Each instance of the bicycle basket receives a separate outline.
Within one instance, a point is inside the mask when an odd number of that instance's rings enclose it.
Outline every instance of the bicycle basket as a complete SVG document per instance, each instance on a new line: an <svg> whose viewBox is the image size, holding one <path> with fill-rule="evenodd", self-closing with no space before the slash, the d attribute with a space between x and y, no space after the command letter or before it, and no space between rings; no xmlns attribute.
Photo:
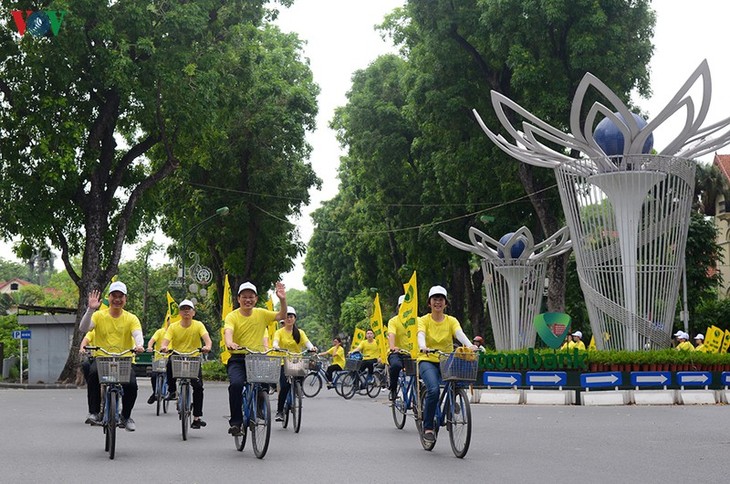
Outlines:
<svg viewBox="0 0 730 484"><path fill-rule="evenodd" d="M178 356L172 356L172 370L173 378L184 378L197 379L200 371L200 357Z"/></svg>
<svg viewBox="0 0 730 484"><path fill-rule="evenodd" d="M264 355L247 354L245 358L246 373L248 382L269 383L276 383L279 381L281 362L279 357L272 357Z"/></svg>
<svg viewBox="0 0 730 484"><path fill-rule="evenodd" d="M416 374L416 367L417 363L416 360L409 357L404 357L403 360L403 367L407 376L415 376Z"/></svg>
<svg viewBox="0 0 730 484"><path fill-rule="evenodd" d="M286 356L284 364L284 371L286 376L295 377L302 377L306 376L309 372L310 358L301 356Z"/></svg>
<svg viewBox="0 0 730 484"><path fill-rule="evenodd" d="M153 360L152 365L152 371L160 373L161 372L166 372L167 364L167 358L159 358L161 359Z"/></svg>
<svg viewBox="0 0 730 484"><path fill-rule="evenodd" d="M478 356L476 353L459 352L440 355L440 368L443 381L450 380L476 381L478 363Z"/></svg>
<svg viewBox="0 0 730 484"><path fill-rule="evenodd" d="M345 370L350 371L355 371L359 370L362 364L362 359L348 358L346 360L345 366Z"/></svg>
<svg viewBox="0 0 730 484"><path fill-rule="evenodd" d="M319 370L322 366L322 360L313 358L309 360L309 370L311 371L315 371Z"/></svg>
<svg viewBox="0 0 730 484"><path fill-rule="evenodd" d="M126 383L130 382L131 376L131 369L132 357L97 357L96 359L99 378L100 383Z"/></svg>

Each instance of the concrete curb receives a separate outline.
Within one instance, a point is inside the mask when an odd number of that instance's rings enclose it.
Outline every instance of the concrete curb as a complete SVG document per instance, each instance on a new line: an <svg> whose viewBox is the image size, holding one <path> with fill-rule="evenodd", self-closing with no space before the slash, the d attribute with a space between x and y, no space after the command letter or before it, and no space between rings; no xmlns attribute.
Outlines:
<svg viewBox="0 0 730 484"><path fill-rule="evenodd" d="M51 384L37 383L33 384L23 383L16 383L0 382L0 388L28 389L71 389L80 388L74 384L67 384L55 383Z"/></svg>

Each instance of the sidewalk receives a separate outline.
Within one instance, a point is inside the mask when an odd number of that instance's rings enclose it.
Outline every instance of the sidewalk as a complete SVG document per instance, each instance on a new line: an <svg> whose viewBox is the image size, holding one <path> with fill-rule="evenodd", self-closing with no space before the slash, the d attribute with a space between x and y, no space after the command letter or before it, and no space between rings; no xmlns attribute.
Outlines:
<svg viewBox="0 0 730 484"><path fill-rule="evenodd" d="M27 389L67 389L80 388L74 384L50 383L36 383L32 384L28 383L12 383L8 382L0 381L0 389L6 388Z"/></svg>

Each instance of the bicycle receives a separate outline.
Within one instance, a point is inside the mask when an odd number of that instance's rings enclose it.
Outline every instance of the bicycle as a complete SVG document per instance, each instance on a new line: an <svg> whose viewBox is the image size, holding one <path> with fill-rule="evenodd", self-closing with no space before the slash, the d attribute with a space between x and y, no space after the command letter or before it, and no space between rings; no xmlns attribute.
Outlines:
<svg viewBox="0 0 730 484"><path fill-rule="evenodd" d="M248 352L245 357L245 362L247 382L243 387L242 395L243 399L242 407L243 421L240 434L234 434L234 441L236 449L241 452L244 448L249 430L251 431L252 444L255 456L260 459L264 457L268 449L271 427L271 411L266 384L278 384L280 373L280 358L267 356L271 350L259 353L243 346L242 349Z"/></svg>
<svg viewBox="0 0 730 484"><path fill-rule="evenodd" d="M423 351L421 352L435 353L439 354L439 363L443 385L439 398L434 419L434 441L424 439L423 416L423 407L426 393L424 384L419 379L417 404L415 411L416 424L422 446L426 451L431 451L436 443L439 428L445 426L449 434L452 451L457 458L464 458L469 448L472 428L470 402L463 384L475 382L477 372L478 358L477 353L457 351L453 353L446 353L436 350Z"/></svg>
<svg viewBox="0 0 730 484"><path fill-rule="evenodd" d="M404 365L398 376L398 383L396 397L391 406L393 420L397 429L404 429L406 418L408 411L415 409L417 398L416 381L416 361L410 357L410 353L403 351L399 352L404 356L403 361Z"/></svg>
<svg viewBox="0 0 730 484"><path fill-rule="evenodd" d="M156 400L156 415L160 416L160 408L166 414L168 410L169 392L167 377L167 359L169 355L155 350L153 354L165 356L162 358L153 360L152 365L152 371L156 374L154 395Z"/></svg>
<svg viewBox="0 0 730 484"><path fill-rule="evenodd" d="M183 441L187 441L187 435L192 419L192 404L191 379L198 379L200 370L201 361L200 354L202 347L190 352L180 352L173 350L171 358L173 378L177 379L178 390L177 409L179 418L181 422L182 437Z"/></svg>
<svg viewBox="0 0 730 484"><path fill-rule="evenodd" d="M339 392L344 399L351 399L356 393L364 395L366 394L372 398L376 398L380 393L382 385L380 375L376 372L369 374L366 369L361 369L363 359L353 358L346 358L345 374L339 378Z"/></svg>
<svg viewBox="0 0 730 484"><path fill-rule="evenodd" d="M331 384L327 378L325 368L329 366L330 358L313 355L310 361L310 368L309 372L304 378L302 382L302 391L305 397L312 398L317 396L326 383L330 386L327 388L334 388L336 393L341 396L341 385L338 384L339 378L348 372L342 370L333 372Z"/></svg>
<svg viewBox="0 0 730 484"><path fill-rule="evenodd" d="M292 422L295 433L299 432L301 425L302 403L303 398L302 383L303 377L307 375L309 366L310 358L303 356L308 352L294 353L284 349L279 349L287 354L284 360L284 373L290 384L283 411L284 417L282 423L282 427L286 429L288 425L290 411L292 418Z"/></svg>
<svg viewBox="0 0 730 484"><path fill-rule="evenodd" d="M116 447L116 429L123 426L121 413L121 404L123 393L122 383L129 383L131 379L132 364L132 358L124 356L134 352L132 348L116 354L101 347L87 345L86 349L90 351L100 351L107 356L95 356L100 385L102 389L101 410L102 419L100 424L105 435L105 451L109 453L109 458L114 460Z"/></svg>

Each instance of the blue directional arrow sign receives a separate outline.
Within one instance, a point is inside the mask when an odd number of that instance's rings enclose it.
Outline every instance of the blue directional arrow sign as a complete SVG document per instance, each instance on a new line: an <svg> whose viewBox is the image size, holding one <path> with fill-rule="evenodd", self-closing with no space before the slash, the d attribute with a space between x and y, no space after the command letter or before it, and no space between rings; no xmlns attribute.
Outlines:
<svg viewBox="0 0 730 484"><path fill-rule="evenodd" d="M677 372L677 384L681 386L704 386L712 384L712 376L711 372Z"/></svg>
<svg viewBox="0 0 730 484"><path fill-rule="evenodd" d="M585 373L581 375L581 386L587 388L592 388L609 387L620 386L622 383L622 372L603 372L601 373Z"/></svg>
<svg viewBox="0 0 730 484"><path fill-rule="evenodd" d="M483 375L483 384L490 386L499 386L503 387L522 386L522 375L518 372L489 372L485 371Z"/></svg>
<svg viewBox="0 0 730 484"><path fill-rule="evenodd" d="M567 373L558 371L548 372L533 372L526 372L526 385L531 386L564 386L567 382Z"/></svg>
<svg viewBox="0 0 730 484"><path fill-rule="evenodd" d="M723 372L721 375L721 381L722 385L729 386L730 386L730 372Z"/></svg>
<svg viewBox="0 0 730 484"><path fill-rule="evenodd" d="M631 372L630 377L632 386L638 387L651 386L666 386L671 384L671 372Z"/></svg>

